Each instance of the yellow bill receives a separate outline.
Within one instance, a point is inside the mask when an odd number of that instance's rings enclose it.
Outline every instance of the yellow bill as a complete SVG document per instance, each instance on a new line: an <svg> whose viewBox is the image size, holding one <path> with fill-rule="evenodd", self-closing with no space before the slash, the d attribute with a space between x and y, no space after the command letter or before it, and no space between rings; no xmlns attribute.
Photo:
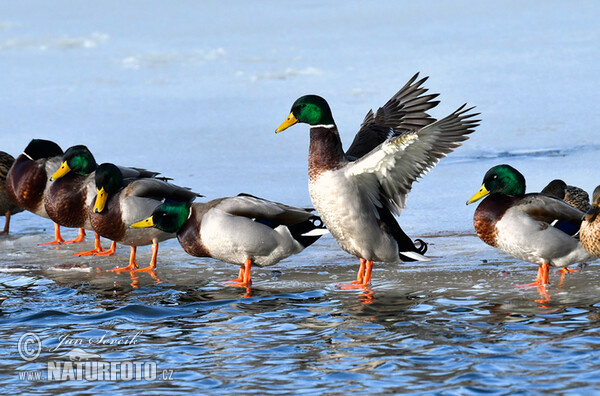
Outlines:
<svg viewBox="0 0 600 396"><path fill-rule="evenodd" d="M63 177L64 176L71 171L71 170L66 161L63 161L63 162L58 170L51 176L50 181L53 181Z"/></svg>
<svg viewBox="0 0 600 396"><path fill-rule="evenodd" d="M277 128L275 132L277 133L281 132L298 122L298 121L292 112L284 122Z"/></svg>
<svg viewBox="0 0 600 396"><path fill-rule="evenodd" d="M477 201L486 196L490 193L485 186L485 185L486 184L482 185L478 192L469 199L466 203L468 205L472 203Z"/></svg>
<svg viewBox="0 0 600 396"><path fill-rule="evenodd" d="M95 212L93 213L100 213L104 210L107 200L108 196L103 187L100 189L96 189L97 193L96 200L93 211Z"/></svg>
<svg viewBox="0 0 600 396"><path fill-rule="evenodd" d="M146 219L133 224L129 227L134 228L147 228L152 227L154 226L153 217L151 216Z"/></svg>

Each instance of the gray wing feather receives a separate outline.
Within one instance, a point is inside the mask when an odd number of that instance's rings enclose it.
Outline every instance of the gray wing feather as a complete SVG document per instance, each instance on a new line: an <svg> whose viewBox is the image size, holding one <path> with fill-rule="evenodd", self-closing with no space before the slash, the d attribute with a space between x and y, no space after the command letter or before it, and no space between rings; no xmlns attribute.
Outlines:
<svg viewBox="0 0 600 396"><path fill-rule="evenodd" d="M585 213L561 200L557 198L543 194L527 194L522 200L519 205L521 209L534 219L548 223L551 223L555 220L559 220L566 221L571 223L580 224Z"/></svg>
<svg viewBox="0 0 600 396"><path fill-rule="evenodd" d="M367 193L375 204L379 201L394 213L398 215L405 206L406 196L412 187L412 183L431 169L444 157L460 145L462 141L468 139L468 134L472 133L480 120L471 119L480 113L468 113L474 108L467 108L463 105L453 113L416 131L390 138L357 161L350 163L345 171L346 175L357 177L358 183L363 191Z"/></svg>
<svg viewBox="0 0 600 396"><path fill-rule="evenodd" d="M440 94L433 94L422 96L428 89L420 87L429 77L425 77L415 83L419 73L417 73L382 107L375 113L370 109L346 154L351 159L356 159L362 157L391 136L395 136L413 130L418 129L435 121L426 111L436 106L440 101L432 101Z"/></svg>
<svg viewBox="0 0 600 396"><path fill-rule="evenodd" d="M145 169L141 168L131 167L118 166L123 175L124 179L147 178L153 178L160 174L160 172L149 171Z"/></svg>
<svg viewBox="0 0 600 396"><path fill-rule="evenodd" d="M267 219L285 225L295 224L307 220L314 215L309 210L295 207L267 200L247 194L241 194L237 196L224 199L215 207L233 215L251 218Z"/></svg>
<svg viewBox="0 0 600 396"><path fill-rule="evenodd" d="M187 188L181 187L159 179L151 178L141 178L133 181L126 186L124 192L125 196L135 196L149 198L159 201L167 199L183 202L191 202L200 195Z"/></svg>

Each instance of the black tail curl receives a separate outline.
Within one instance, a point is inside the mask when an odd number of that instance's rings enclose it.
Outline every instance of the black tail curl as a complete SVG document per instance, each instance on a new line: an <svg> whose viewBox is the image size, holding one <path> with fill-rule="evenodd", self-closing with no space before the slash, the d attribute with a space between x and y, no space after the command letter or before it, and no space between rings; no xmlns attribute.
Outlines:
<svg viewBox="0 0 600 396"><path fill-rule="evenodd" d="M423 255L427 252L428 248L428 244L422 240L420 239L415 239L414 241L416 249L417 249L416 252ZM416 244L418 241L419 245L417 247Z"/></svg>
<svg viewBox="0 0 600 396"><path fill-rule="evenodd" d="M315 236L309 236L301 235L316 229L326 229L324 224L320 217L316 216L312 216L307 220L303 222L287 226L294 239L298 241L300 244L306 248L319 239L321 235Z"/></svg>

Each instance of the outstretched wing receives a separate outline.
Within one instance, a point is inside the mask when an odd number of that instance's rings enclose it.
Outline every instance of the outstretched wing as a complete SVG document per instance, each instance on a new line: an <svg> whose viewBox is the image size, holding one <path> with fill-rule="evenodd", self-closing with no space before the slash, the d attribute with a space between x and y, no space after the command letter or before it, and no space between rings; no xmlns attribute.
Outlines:
<svg viewBox="0 0 600 396"><path fill-rule="evenodd" d="M360 128L346 154L351 161L362 157L390 137L420 128L435 121L426 111L436 106L440 101L432 101L440 94L433 94L422 96L428 89L420 87L429 77L425 77L415 83L419 74L417 73L382 107L375 114L371 109L367 114Z"/></svg>
<svg viewBox="0 0 600 396"><path fill-rule="evenodd" d="M459 146L478 125L479 121L471 118L480 113L469 113L473 108L466 109L464 104L453 113L442 119L426 126L417 131L408 132L398 136L390 138L357 161L349 164L345 171L346 176L356 178L357 183L362 190L367 193L374 204L378 206L385 206L398 215L405 206L406 196L412 187L412 183L436 165L438 161Z"/></svg>

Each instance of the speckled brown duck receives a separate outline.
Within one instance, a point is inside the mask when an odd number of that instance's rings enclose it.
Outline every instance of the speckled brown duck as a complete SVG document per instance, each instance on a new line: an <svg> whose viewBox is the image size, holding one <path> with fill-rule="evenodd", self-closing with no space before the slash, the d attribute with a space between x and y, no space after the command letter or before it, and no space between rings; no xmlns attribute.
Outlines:
<svg viewBox="0 0 600 396"><path fill-rule="evenodd" d="M581 224L583 212L557 198L545 194L537 193L525 194L525 178L519 171L509 165L503 164L491 168L485 175L480 190L466 204L473 203L485 197L475 211L473 220L476 233L484 242L505 252L518 259L539 265L537 280L530 285L541 286L549 283L549 265L561 268L563 273L569 271L566 266L594 259L583 247L576 236Z"/></svg>
<svg viewBox="0 0 600 396"><path fill-rule="evenodd" d="M357 277L348 287L365 287L370 283L373 261L391 262L414 261L428 261L424 255L428 246L421 240L412 241L403 231L394 217L400 214L414 182L437 164L439 160L459 146L478 125L478 120L472 119L476 116L463 106L448 116L436 122L425 112L437 105L437 94L423 95L428 90L421 87L427 77L417 81L418 73L377 112L368 112L351 146L344 152L341 140L328 103L321 96L307 95L296 100L287 119L275 131L280 132L297 123L305 123L310 125L309 168L309 192L314 206L323 221L342 249L360 259L360 266Z"/></svg>
<svg viewBox="0 0 600 396"><path fill-rule="evenodd" d="M575 186L567 185L563 180L555 179L550 182L541 192L542 193L556 197L563 200L572 206L586 213L590 208L590 201L588 193L584 190Z"/></svg>
<svg viewBox="0 0 600 396"><path fill-rule="evenodd" d="M583 246L588 252L596 257L600 257L600 186L597 186L593 193L592 203L590 208L587 212L581 226L580 233L580 239Z"/></svg>
<svg viewBox="0 0 600 396"><path fill-rule="evenodd" d="M6 191L11 200L20 207L45 218L50 218L46 211L44 204L44 198L47 193L50 186L49 179L52 174L60 167L60 161L64 151L55 143L51 141L42 139L32 139L22 154L18 156L9 171L6 178ZM55 223L55 239L47 244L61 243L65 242L60 233L60 226Z"/></svg>
<svg viewBox="0 0 600 396"><path fill-rule="evenodd" d="M319 218L313 214L311 210L294 207L246 194L241 194L234 197L220 198L204 203L196 203L169 201L162 204L156 208L150 217L131 226L137 228L153 227L169 233L176 233L181 246L188 254L198 257L210 257L240 266L238 278L233 281L233 286L249 287L251 283L251 266L256 265L260 267L273 265L290 256L299 253L314 242L322 235L328 232Z"/></svg>
<svg viewBox="0 0 600 396"><path fill-rule="evenodd" d="M9 154L0 150L0 216L5 216L5 224L3 229L0 233L0 235L4 234L8 235L11 215L21 212L23 209L13 202L6 190L6 181L7 175L15 159Z"/></svg>

